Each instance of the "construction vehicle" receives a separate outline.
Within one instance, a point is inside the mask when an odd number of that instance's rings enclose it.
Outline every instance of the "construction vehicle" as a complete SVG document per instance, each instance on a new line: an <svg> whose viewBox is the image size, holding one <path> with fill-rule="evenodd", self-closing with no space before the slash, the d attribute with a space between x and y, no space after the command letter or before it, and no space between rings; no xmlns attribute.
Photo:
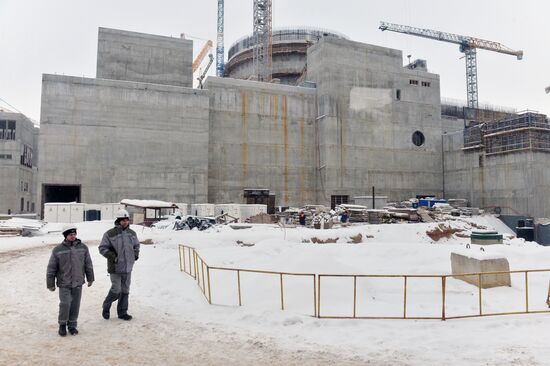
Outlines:
<svg viewBox="0 0 550 366"><path fill-rule="evenodd" d="M197 71L199 67L202 63L205 57L212 48L214 43L210 40L208 40L202 48L195 60L193 61L192 66L192 71L193 73Z"/></svg>
<svg viewBox="0 0 550 366"><path fill-rule="evenodd" d="M206 76L207 73L214 60L214 58L212 54L210 52L209 57L209 61L207 65L202 73L197 79L199 84L198 85L199 89L203 89L203 81Z"/></svg>
<svg viewBox="0 0 550 366"><path fill-rule="evenodd" d="M504 54L513 55L520 61L523 57L523 51L517 51L509 48L497 42L466 36L449 33L428 29L419 28L385 22L381 22L379 28L381 31L391 31L451 43L458 44L461 52L465 54L466 64L467 96L467 104L469 108L478 109L478 94L477 61L477 49L482 49Z"/></svg>

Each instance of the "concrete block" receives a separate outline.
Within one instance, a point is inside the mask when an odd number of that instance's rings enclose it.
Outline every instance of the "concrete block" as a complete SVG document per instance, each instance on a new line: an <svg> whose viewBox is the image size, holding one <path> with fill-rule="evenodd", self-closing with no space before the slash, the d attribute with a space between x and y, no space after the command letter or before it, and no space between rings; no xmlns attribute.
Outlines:
<svg viewBox="0 0 550 366"><path fill-rule="evenodd" d="M487 255L482 252L478 253L473 251L466 253L451 253L451 264L453 277L479 287L479 275L460 276L460 274L466 274L488 272L510 271L508 260L503 257ZM481 275L481 288L489 288L506 286L511 287L510 273L503 273L501 274L485 274Z"/></svg>

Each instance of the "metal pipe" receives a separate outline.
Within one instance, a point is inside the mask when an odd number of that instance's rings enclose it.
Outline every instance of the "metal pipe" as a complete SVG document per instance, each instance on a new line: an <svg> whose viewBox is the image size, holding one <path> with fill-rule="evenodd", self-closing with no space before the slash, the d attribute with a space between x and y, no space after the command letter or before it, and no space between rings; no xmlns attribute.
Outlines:
<svg viewBox="0 0 550 366"><path fill-rule="evenodd" d="M181 251L183 247L180 245L178 245L178 253L179 259L180 273L182 270L182 256Z"/></svg>
<svg viewBox="0 0 550 366"><path fill-rule="evenodd" d="M353 302L353 318L357 317L356 316L356 292L357 276L354 276L354 285Z"/></svg>
<svg viewBox="0 0 550 366"><path fill-rule="evenodd" d="M212 304L211 291L211 284L210 271L209 267L207 267L208 285L208 290L209 304Z"/></svg>
<svg viewBox="0 0 550 366"><path fill-rule="evenodd" d="M404 280L404 295L403 293L404 299L403 315L403 319L404 319L408 318L406 317L407 299L407 276L403 276Z"/></svg>
<svg viewBox="0 0 550 366"><path fill-rule="evenodd" d="M205 294L205 283L204 266L204 262L201 257L200 260L201 258L201 267L203 283L203 294Z"/></svg>
<svg viewBox="0 0 550 366"><path fill-rule="evenodd" d="M283 286L283 275L284 274L280 273L280 288L281 306L281 310L284 310L284 303Z"/></svg>
<svg viewBox="0 0 550 366"><path fill-rule="evenodd" d="M442 316L442 320L446 320L445 309L446 291L446 277L444 276L442 276Z"/></svg>
<svg viewBox="0 0 550 366"><path fill-rule="evenodd" d="M237 274L238 290L238 294L239 306L242 306L241 296L241 292L240 275L240 270L237 270Z"/></svg>
<svg viewBox="0 0 550 366"><path fill-rule="evenodd" d="M316 295L317 290L316 288L317 284L316 275L313 275L313 295L314 313L314 317L317 317L317 293Z"/></svg>
<svg viewBox="0 0 550 366"><path fill-rule="evenodd" d="M478 278L479 292L479 315L482 316L482 280L481 274L478 274Z"/></svg>
<svg viewBox="0 0 550 366"><path fill-rule="evenodd" d="M525 312L528 313L529 311L529 279L527 276L528 271L525 271Z"/></svg>
<svg viewBox="0 0 550 366"><path fill-rule="evenodd" d="M318 287L317 296L318 296L317 305L318 306L317 313L318 318L321 318L321 280L321 275L319 275L318 278L318 284L317 282Z"/></svg>

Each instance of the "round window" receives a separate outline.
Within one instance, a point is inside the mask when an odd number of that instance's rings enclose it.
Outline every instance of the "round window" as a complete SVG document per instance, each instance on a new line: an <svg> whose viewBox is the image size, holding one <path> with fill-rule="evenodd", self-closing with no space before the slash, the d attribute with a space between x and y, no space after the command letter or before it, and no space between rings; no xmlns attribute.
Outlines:
<svg viewBox="0 0 550 366"><path fill-rule="evenodd" d="M425 142L425 137L423 133L419 131L415 131L412 136L412 141L414 145L418 146L422 146Z"/></svg>

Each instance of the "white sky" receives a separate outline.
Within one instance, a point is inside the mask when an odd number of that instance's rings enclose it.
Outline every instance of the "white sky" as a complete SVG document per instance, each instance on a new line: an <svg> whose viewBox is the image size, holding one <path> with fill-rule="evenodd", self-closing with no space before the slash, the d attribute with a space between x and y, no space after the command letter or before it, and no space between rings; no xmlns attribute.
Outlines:
<svg viewBox="0 0 550 366"><path fill-rule="evenodd" d="M465 65L456 45L378 30L379 21L383 20L396 23L428 28L497 41L513 49L523 49L525 58L518 62L515 57L481 50L478 53L479 102L515 108L536 110L550 115L550 94L545 94L544 88L550 84L550 2L542 0L525 0L521 1L473 0L450 1L436 0L388 0L384 1L360 0L273 0L273 27L308 26L327 28L343 33L354 40L402 50L406 61L406 55L427 59L429 71L441 75L441 97L466 100ZM98 26L178 37L182 33L216 41L217 0L176 1L100 0L0 0L0 97L36 121L40 119L41 74L48 73L95 77ZM225 0L225 37L226 53L232 42L252 31L252 0ZM196 53L204 41L195 40Z"/></svg>

